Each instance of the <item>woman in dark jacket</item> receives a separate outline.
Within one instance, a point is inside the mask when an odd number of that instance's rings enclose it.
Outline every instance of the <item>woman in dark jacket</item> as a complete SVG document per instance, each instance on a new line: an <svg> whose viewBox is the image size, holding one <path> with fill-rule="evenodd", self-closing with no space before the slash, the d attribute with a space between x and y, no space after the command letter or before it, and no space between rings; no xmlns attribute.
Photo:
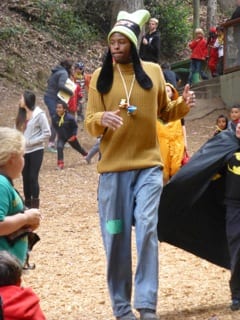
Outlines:
<svg viewBox="0 0 240 320"><path fill-rule="evenodd" d="M69 77L71 73L72 63L70 60L66 59L62 61L61 60L60 64L53 68L52 71L50 78L48 80L48 85L44 95L44 101L49 111L50 116L52 120L56 113L56 107L58 96L59 91L63 91L69 95L70 96L72 96L73 92L66 86L66 82ZM55 143L56 133L52 125L51 126L51 136L49 140L48 150L53 152L57 151L53 148L55 147Z"/></svg>

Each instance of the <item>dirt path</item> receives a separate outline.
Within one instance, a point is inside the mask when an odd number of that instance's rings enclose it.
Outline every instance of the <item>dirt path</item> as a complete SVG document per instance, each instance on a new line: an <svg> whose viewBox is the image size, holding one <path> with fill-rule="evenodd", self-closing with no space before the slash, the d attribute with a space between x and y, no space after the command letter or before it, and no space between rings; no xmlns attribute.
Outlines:
<svg viewBox="0 0 240 320"><path fill-rule="evenodd" d="M44 216L41 226L38 232L42 240L35 247L31 255L31 262L36 263L36 269L25 273L23 284L27 286L32 286L41 299L41 305L46 315L48 320L66 319L71 320L108 320L113 319L105 279L105 258L99 228L96 195L98 176L96 169L96 157L91 165L87 165L83 159L73 149L65 148L65 160L66 168L62 171L56 170L56 154L46 152L40 176L41 194L41 210ZM161 320L207 320L216 313L218 319L225 320L240 319L240 312L232 313L228 307L230 298L228 286L229 272L174 247L163 243L159 246L160 256L160 282L158 312ZM227 110L217 110L198 120L187 120L186 124L190 150L192 154L212 134L216 117ZM8 100L7 106L4 98L0 104L0 125L8 125L12 127L16 109L15 104ZM95 141L85 133L81 123L79 131L79 137L84 146L88 149ZM22 192L22 182L19 178L14 185Z"/></svg>

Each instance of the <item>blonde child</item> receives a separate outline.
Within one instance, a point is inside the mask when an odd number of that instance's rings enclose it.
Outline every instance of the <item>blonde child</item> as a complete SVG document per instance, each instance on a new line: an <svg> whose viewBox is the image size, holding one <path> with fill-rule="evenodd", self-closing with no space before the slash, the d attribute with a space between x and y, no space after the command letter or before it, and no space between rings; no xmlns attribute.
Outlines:
<svg viewBox="0 0 240 320"><path fill-rule="evenodd" d="M0 192L1 196L0 201L0 250L5 250L10 252L18 258L23 265L26 261L28 249L28 239L26 232L35 230L39 226L41 217L39 209L34 208L26 210L24 210L23 202L20 196L13 186L13 180L20 176L24 165L25 139L22 133L15 129L4 127L0 127ZM14 242L12 235L17 232L18 234ZM10 235L12 240L11 242L9 241Z"/></svg>
<svg viewBox="0 0 240 320"><path fill-rule="evenodd" d="M157 134L160 146L160 151L164 166L163 172L164 182L165 183L180 169L185 151L187 150L187 146L186 131L184 123L184 119L173 121L172 122L164 123L158 119L157 124ZM169 83L166 83L166 90L168 95L171 100L174 100L178 98L178 93L174 86Z"/></svg>
<svg viewBox="0 0 240 320"><path fill-rule="evenodd" d="M196 28L195 31L195 38L189 43L189 47L191 50L191 61L188 80L190 85L192 84L194 74L198 74L200 75L202 79L207 79L207 75L203 72L202 67L203 63L206 59L207 55L207 41L205 37L204 38L204 33L202 29L200 28Z"/></svg>

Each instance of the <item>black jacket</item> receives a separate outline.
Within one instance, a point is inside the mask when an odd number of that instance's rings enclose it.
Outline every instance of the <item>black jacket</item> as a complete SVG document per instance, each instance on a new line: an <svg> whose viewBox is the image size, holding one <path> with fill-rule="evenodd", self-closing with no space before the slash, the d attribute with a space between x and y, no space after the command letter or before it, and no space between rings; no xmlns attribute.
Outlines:
<svg viewBox="0 0 240 320"><path fill-rule="evenodd" d="M140 58L145 61L156 62L154 63L159 63L160 55L160 35L159 31L156 31L150 34L149 33L145 34L143 38L141 39L145 38L148 40L148 44L146 45L145 46L141 40L141 42L139 52Z"/></svg>
<svg viewBox="0 0 240 320"><path fill-rule="evenodd" d="M75 135L77 135L78 126L76 121L74 117L70 114L66 112L64 116L64 121L61 125L60 119L62 118L56 114L52 120L52 124L56 131L59 139L66 141L71 137Z"/></svg>
<svg viewBox="0 0 240 320"><path fill-rule="evenodd" d="M223 131L206 142L193 156L187 164L183 166L164 188L160 201L159 212L158 233L159 241L164 241L181 248L222 267L229 268L230 262L225 231L225 208L224 204L225 178L215 179L216 175L222 170L235 151L240 148L240 142L232 132L227 131Z"/></svg>
<svg viewBox="0 0 240 320"><path fill-rule="evenodd" d="M57 95L60 90L62 90L71 96L73 93L72 91L65 86L66 82L69 77L67 70L63 67L59 65L52 69L52 71L51 75L48 80L48 84L47 88L45 92L45 96L47 96L56 99Z"/></svg>

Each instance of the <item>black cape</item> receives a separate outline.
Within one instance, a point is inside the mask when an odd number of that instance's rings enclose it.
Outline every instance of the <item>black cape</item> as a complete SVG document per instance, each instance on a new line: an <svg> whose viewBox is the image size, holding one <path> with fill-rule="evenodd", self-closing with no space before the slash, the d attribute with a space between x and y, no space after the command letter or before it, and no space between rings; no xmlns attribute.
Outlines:
<svg viewBox="0 0 240 320"><path fill-rule="evenodd" d="M159 210L158 235L159 241L166 242L196 255L224 268L230 268L230 262L225 231L224 183L224 175L215 180L216 175L225 167L226 163L235 151L239 150L240 142L232 132L224 131L210 139L194 154L189 162L184 166L180 170L163 189L160 201Z"/></svg>

